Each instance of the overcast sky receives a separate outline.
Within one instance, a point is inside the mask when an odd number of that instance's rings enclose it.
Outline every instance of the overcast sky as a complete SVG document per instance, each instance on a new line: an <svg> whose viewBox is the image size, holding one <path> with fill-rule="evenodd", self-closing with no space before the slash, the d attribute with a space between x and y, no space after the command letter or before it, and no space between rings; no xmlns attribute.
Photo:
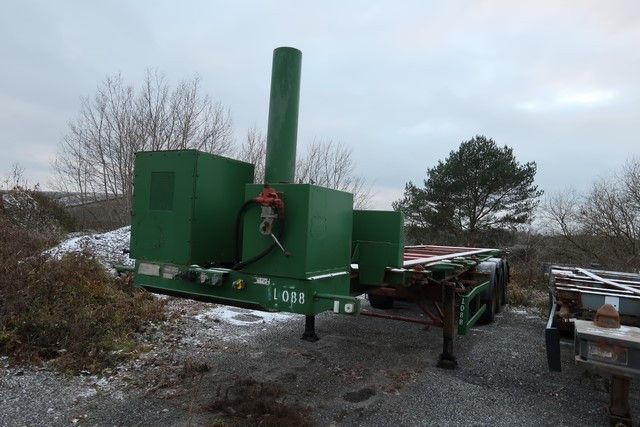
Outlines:
<svg viewBox="0 0 640 427"><path fill-rule="evenodd" d="M0 13L0 175L6 174L13 162L23 165L31 182L50 183L50 163L69 120L76 116L82 96L91 95L106 75L121 72L126 81L137 85L147 68L158 68L173 82L199 73L205 91L231 109L237 141L254 124L266 130L272 49L285 44L303 50L299 146L317 137L332 138L352 148L358 164L358 173L371 182L377 194L372 207L386 208L401 195L406 180L422 181L426 169L464 141L480 133L513 147L519 160L538 162L537 183L548 192L571 187L584 190L595 177L606 175L632 155L640 155L640 1L481 1L401 2L351 1L291 2L83 1L2 1Z"/></svg>

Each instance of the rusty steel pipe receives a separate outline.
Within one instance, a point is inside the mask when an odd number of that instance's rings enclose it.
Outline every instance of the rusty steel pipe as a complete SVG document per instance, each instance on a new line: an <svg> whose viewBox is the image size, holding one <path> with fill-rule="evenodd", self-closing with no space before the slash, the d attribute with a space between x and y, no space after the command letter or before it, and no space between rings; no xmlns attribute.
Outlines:
<svg viewBox="0 0 640 427"><path fill-rule="evenodd" d="M384 314L373 312L369 310L364 309L360 311L360 315L385 319L402 321L410 323L414 323L428 326L441 327L441 325L436 324L432 322L425 320L417 319L408 317L392 315Z"/></svg>

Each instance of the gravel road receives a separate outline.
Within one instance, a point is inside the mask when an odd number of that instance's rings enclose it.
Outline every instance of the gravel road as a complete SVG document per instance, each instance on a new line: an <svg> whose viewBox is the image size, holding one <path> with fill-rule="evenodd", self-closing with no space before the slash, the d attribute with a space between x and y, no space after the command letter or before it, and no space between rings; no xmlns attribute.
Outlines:
<svg viewBox="0 0 640 427"><path fill-rule="evenodd" d="M605 381L573 365L570 345L563 347L563 373L547 373L544 349L544 319L526 310L507 307L492 325L474 328L469 335L455 339L459 368L451 372L434 367L440 350L441 330L424 330L417 325L371 318L325 314L318 317L316 330L322 339L315 344L299 340L304 318L287 315L263 313L171 299L168 306L172 317L166 324L148 330L143 337L151 350L128 363L98 376L69 376L52 371L10 367L3 360L0 371L0 426L61 425L299 425L305 420L312 425L360 426L489 425L609 425L606 413L607 396ZM640 393L634 384L631 397L632 410L640 416Z"/></svg>

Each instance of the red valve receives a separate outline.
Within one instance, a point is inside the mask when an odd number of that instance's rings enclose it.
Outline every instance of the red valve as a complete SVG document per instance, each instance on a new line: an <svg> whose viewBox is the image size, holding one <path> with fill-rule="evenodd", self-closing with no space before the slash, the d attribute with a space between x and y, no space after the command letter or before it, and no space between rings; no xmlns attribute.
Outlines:
<svg viewBox="0 0 640 427"><path fill-rule="evenodd" d="M275 207L279 217L284 217L284 203L277 191L271 187L265 186L262 192L255 198L256 202L263 206L267 207L271 206Z"/></svg>

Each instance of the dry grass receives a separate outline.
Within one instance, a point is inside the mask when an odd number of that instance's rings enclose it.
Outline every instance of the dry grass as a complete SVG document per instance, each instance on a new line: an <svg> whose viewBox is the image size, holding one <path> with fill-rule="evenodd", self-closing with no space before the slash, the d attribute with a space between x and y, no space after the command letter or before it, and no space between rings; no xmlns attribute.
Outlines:
<svg viewBox="0 0 640 427"><path fill-rule="evenodd" d="M52 243L35 231L21 227L0 211L0 354L7 355L17 361L43 362L50 361L61 369L73 372L84 370L95 372L115 363L136 349L135 335L142 330L146 322L162 320L164 315L163 305L150 295L136 289L129 278L115 278L108 274L89 253L69 254L58 260L41 254L42 250Z"/></svg>
<svg viewBox="0 0 640 427"><path fill-rule="evenodd" d="M507 300L509 304L516 306L532 307L538 309L541 313L546 315L548 300L548 291L544 276L536 271L532 271L524 266L518 266L517 264L511 268L511 281L508 286L507 291Z"/></svg>
<svg viewBox="0 0 640 427"><path fill-rule="evenodd" d="M198 376L210 371L210 367L207 362L188 357L184 360L181 376L182 378L186 378Z"/></svg>

